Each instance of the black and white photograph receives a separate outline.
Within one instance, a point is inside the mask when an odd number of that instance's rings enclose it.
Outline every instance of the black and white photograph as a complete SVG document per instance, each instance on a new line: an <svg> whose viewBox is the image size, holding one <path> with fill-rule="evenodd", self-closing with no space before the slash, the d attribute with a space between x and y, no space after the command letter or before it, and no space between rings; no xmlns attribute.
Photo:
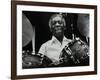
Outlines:
<svg viewBox="0 0 100 80"><path fill-rule="evenodd" d="M89 66L89 14L65 13L60 13L42 12L26 11L22 11L22 61L23 59L22 64L23 69L28 68L40 68L55 67L59 67L76 66Z"/></svg>
<svg viewBox="0 0 100 80"><path fill-rule="evenodd" d="M96 74L97 72L97 21L97 7L92 5L81 5L53 3L32 2L18 2L18 1L12 3L12 65L11 63L12 69L12 77L17 79L28 78L36 78L53 77L66 76L83 75Z"/></svg>

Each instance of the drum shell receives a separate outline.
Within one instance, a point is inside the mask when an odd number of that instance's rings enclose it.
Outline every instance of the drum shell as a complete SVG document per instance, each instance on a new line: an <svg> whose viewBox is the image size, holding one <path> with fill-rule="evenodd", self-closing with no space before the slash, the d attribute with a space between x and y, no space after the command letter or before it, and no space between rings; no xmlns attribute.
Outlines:
<svg viewBox="0 0 100 80"><path fill-rule="evenodd" d="M24 56L22 59L22 67L25 68L36 68L41 67L41 58L39 56L33 55L26 55L28 56Z"/></svg>
<svg viewBox="0 0 100 80"><path fill-rule="evenodd" d="M74 40L71 42L66 46L64 48L62 51L62 53L61 58L62 58L64 63L69 65L68 66L72 65L70 66L81 65L89 65L89 47L86 43L79 39L80 40ZM67 57L66 58L66 56L67 56Z"/></svg>
<svg viewBox="0 0 100 80"><path fill-rule="evenodd" d="M89 48L87 44L86 43L79 40L77 41L71 46L69 46L72 52L72 54L71 55L75 57L73 58L80 59L85 58L86 57L90 55L88 55L89 53Z"/></svg>

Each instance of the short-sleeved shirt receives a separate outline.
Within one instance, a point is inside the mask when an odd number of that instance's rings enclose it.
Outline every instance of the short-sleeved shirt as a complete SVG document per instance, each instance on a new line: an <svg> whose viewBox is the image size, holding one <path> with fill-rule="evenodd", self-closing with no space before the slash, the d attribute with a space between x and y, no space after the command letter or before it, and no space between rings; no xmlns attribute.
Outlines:
<svg viewBox="0 0 100 80"><path fill-rule="evenodd" d="M53 61L54 60L59 61L59 58L61 54L62 49L70 42L71 42L71 40L66 38L65 35L61 44L59 40L58 41L56 37L52 36L52 39L48 41L43 44L42 45L40 48L39 53L40 53L46 56L52 60Z"/></svg>

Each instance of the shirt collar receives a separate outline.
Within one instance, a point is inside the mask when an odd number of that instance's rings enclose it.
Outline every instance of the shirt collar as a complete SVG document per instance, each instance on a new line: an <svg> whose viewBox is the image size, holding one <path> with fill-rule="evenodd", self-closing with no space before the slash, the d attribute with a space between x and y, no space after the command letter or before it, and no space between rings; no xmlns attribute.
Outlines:
<svg viewBox="0 0 100 80"><path fill-rule="evenodd" d="M59 42L59 40L54 36L53 35L51 41L52 43ZM67 39L64 35L62 43L64 41L65 41L69 40Z"/></svg>

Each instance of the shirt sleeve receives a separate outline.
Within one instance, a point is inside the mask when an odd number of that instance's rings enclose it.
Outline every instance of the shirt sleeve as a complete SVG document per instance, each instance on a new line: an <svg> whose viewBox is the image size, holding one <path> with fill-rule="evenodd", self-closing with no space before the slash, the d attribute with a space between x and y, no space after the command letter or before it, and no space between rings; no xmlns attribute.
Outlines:
<svg viewBox="0 0 100 80"><path fill-rule="evenodd" d="M46 44L42 44L40 48L38 53L40 53L44 55L45 55L46 51Z"/></svg>

